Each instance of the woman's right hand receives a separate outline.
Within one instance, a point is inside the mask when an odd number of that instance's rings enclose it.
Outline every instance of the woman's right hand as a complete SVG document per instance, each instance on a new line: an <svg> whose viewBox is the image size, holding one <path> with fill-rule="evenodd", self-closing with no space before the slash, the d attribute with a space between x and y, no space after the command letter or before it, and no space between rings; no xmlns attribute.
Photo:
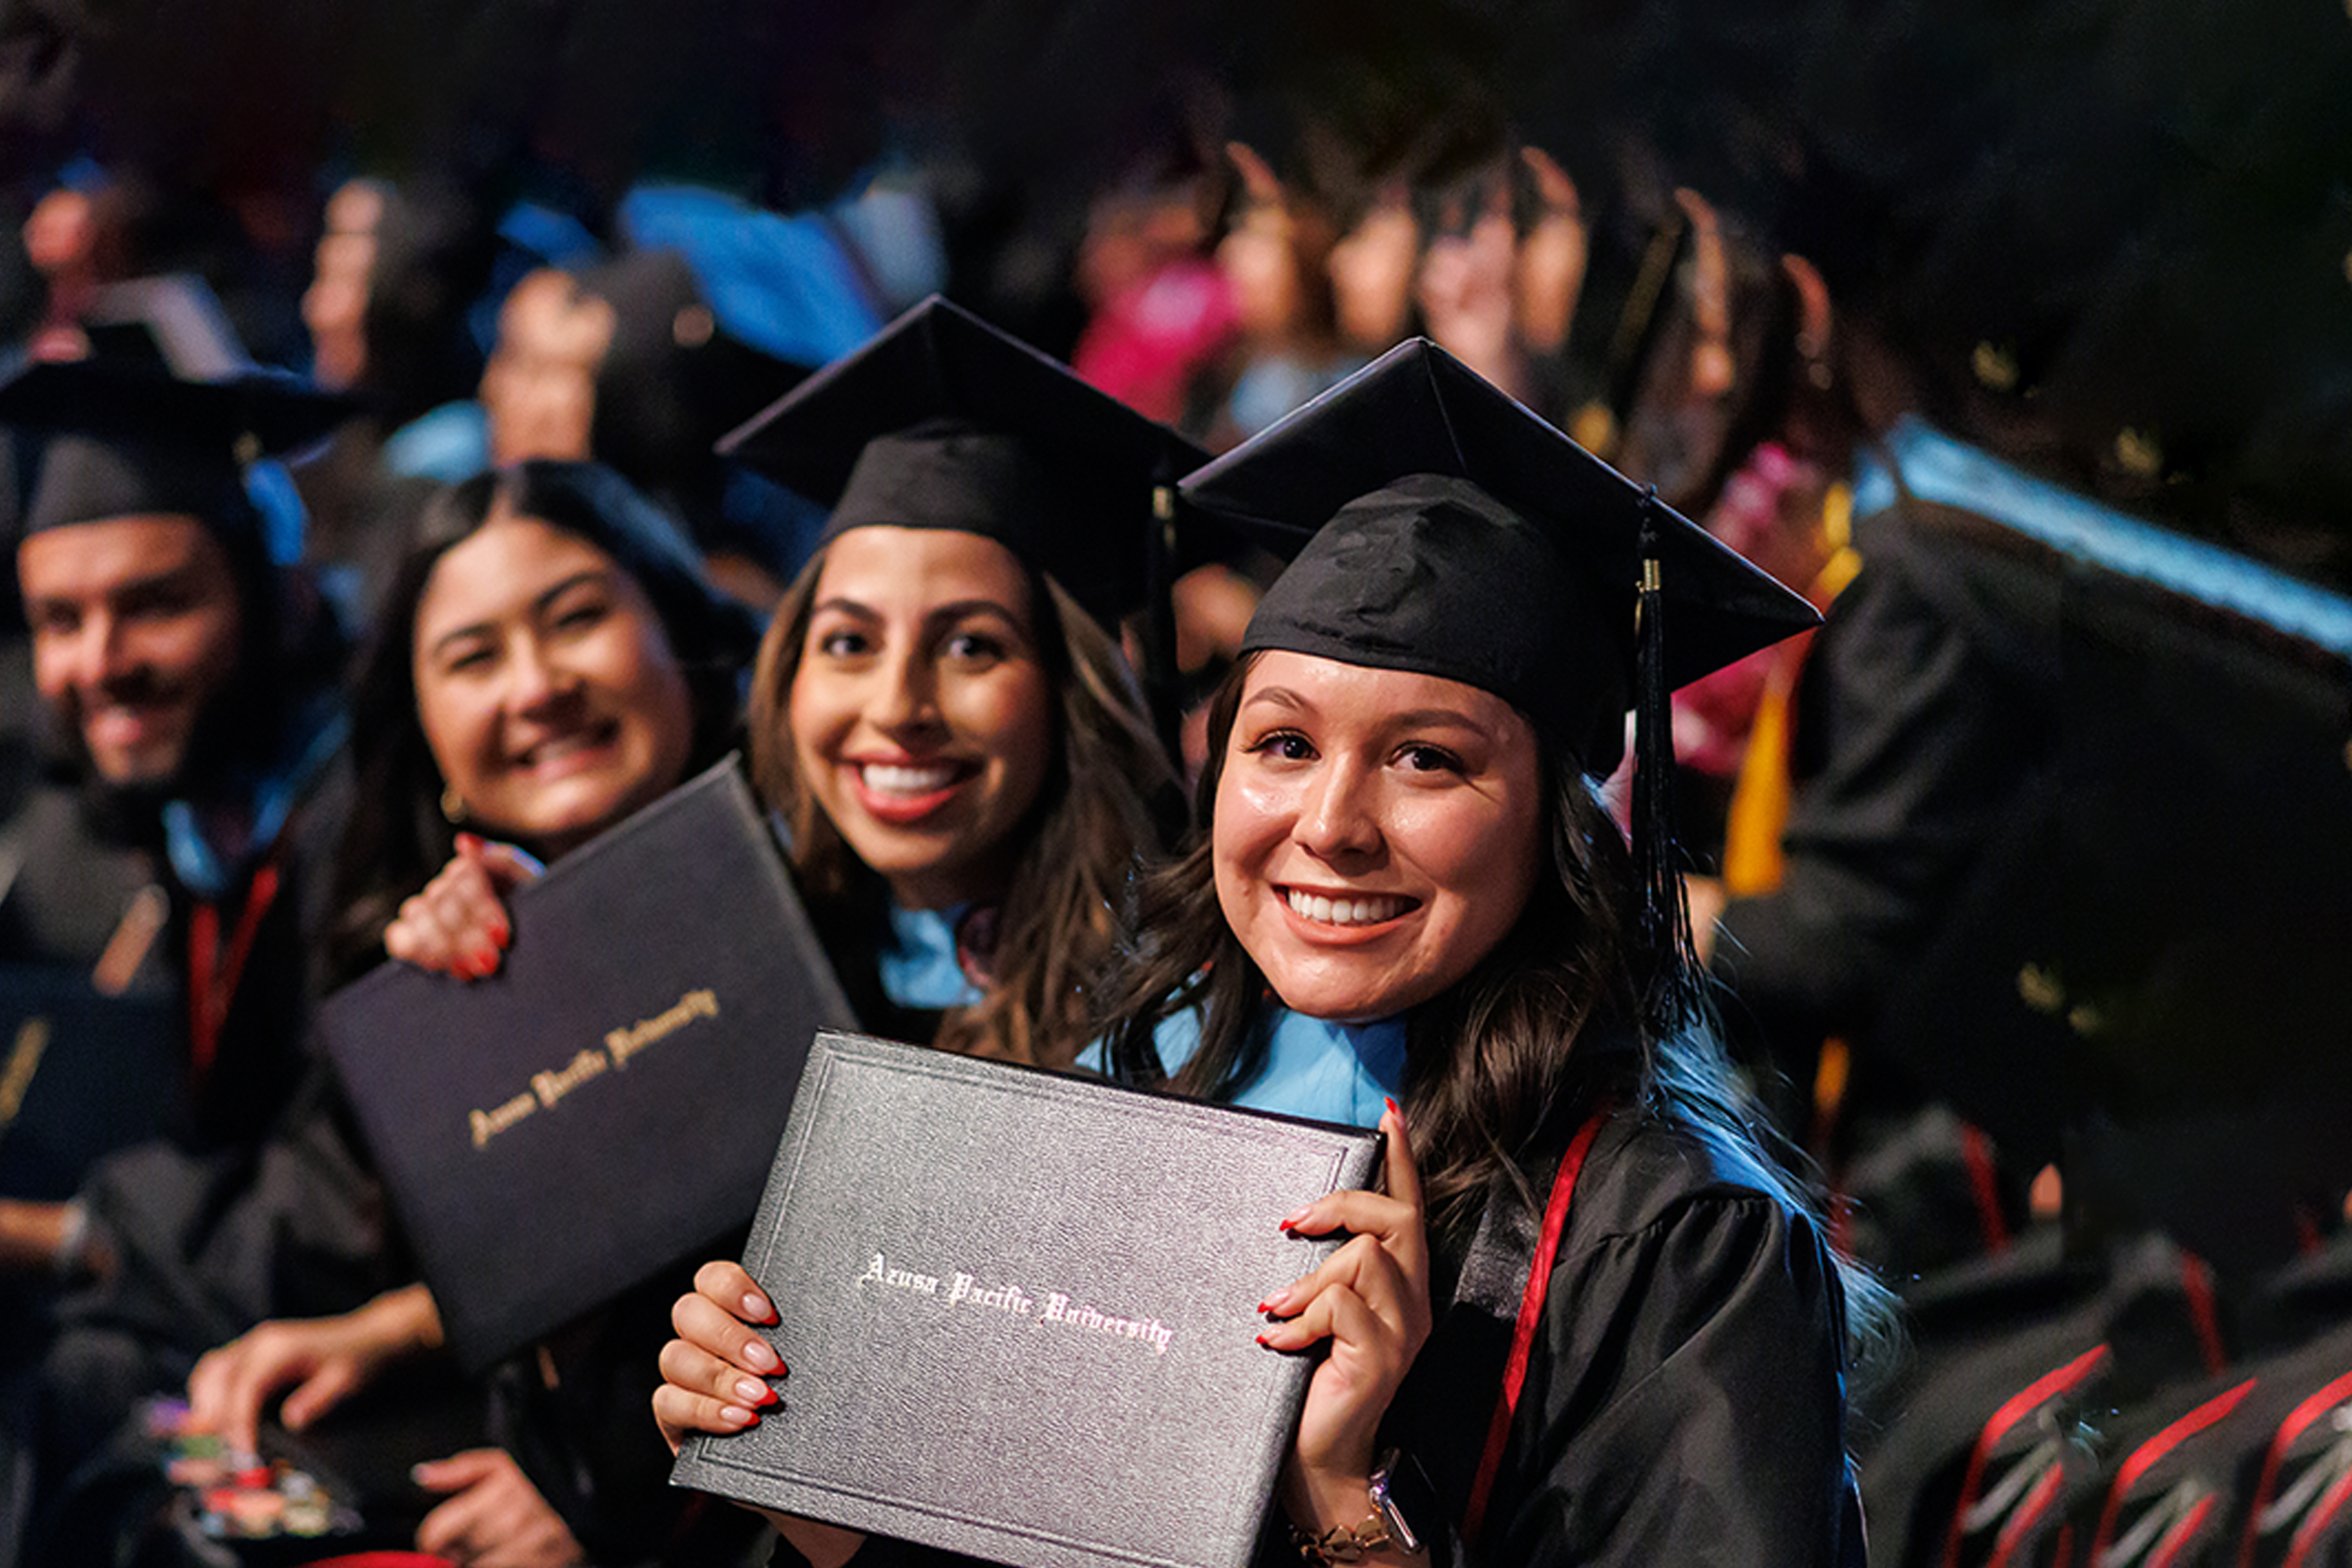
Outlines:
<svg viewBox="0 0 2352 1568"><path fill-rule="evenodd" d="M679 1298L672 1310L677 1335L661 1352L658 1364L665 1382L653 1394L653 1410L664 1437L675 1454L687 1435L697 1432L731 1435L757 1423L759 1410L779 1397L765 1380L784 1375L787 1368L753 1325L775 1323L776 1310L745 1269L734 1262L712 1261L697 1271L694 1291Z"/></svg>
<svg viewBox="0 0 2352 1568"><path fill-rule="evenodd" d="M431 972L447 973L470 981L496 973L512 929L504 904L506 895L543 872L541 863L520 847L462 833L457 836L457 856L418 893L405 900L383 937L386 952L392 958Z"/></svg>
<svg viewBox="0 0 2352 1568"><path fill-rule="evenodd" d="M384 1366L403 1356L440 1343L438 1310L425 1287L420 1284L386 1293L351 1313L319 1319L268 1321L207 1353L197 1362L187 1384L191 1421L200 1428L219 1434L237 1452L255 1452L262 1409L275 1394L290 1387L280 1407L280 1419L289 1430L299 1430L373 1381Z"/></svg>
<svg viewBox="0 0 2352 1568"><path fill-rule="evenodd" d="M656 1419L674 1455L687 1436L698 1432L730 1435L757 1425L759 1410L779 1400L767 1380L784 1376L788 1368L753 1325L774 1324L779 1317L766 1295L738 1263L713 1260L697 1270L694 1291L679 1298L673 1308L673 1324L678 1335L665 1346L658 1360L664 1381L651 1400ZM814 1568L839 1568L856 1555L866 1539L861 1531L755 1508Z"/></svg>

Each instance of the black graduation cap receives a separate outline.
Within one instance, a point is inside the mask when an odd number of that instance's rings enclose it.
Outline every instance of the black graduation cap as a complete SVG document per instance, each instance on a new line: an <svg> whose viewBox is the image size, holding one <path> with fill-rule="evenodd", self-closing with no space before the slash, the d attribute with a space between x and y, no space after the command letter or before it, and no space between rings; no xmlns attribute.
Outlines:
<svg viewBox="0 0 2352 1568"><path fill-rule="evenodd" d="M95 358L82 361L26 363L0 381L0 423L31 432L42 441L37 468L21 524L22 533L114 517L162 513L191 515L220 531L243 531L258 525L244 487L244 468L260 458L294 451L319 440L356 410L354 402L281 374L254 369L215 380L181 380L154 362Z"/></svg>
<svg viewBox="0 0 2352 1568"><path fill-rule="evenodd" d="M1152 595L1154 495L1206 459L1204 450L1077 378L1064 365L936 295L900 316L858 350L825 368L720 443L721 450L834 511L824 537L874 524L952 529L995 539L1054 578L1106 626L1145 605ZM1171 574L1190 563L1161 563Z"/></svg>
<svg viewBox="0 0 2352 1568"><path fill-rule="evenodd" d="M104 360L143 360L182 379L209 381L240 374L257 368L245 351L226 311L209 286L194 274L176 273L131 279L102 287L79 321L93 357Z"/></svg>
<svg viewBox="0 0 2352 1568"><path fill-rule="evenodd" d="M1433 343L1415 338L1184 480L1187 502L1230 521L1293 563L1263 600L1243 645L1245 650L1280 648L1459 679L1506 698L1597 776L1610 773L1622 752L1624 715L1637 693L1635 604L1651 558L1666 626L1658 652L1667 690L1819 623L1812 606L1573 442Z"/></svg>

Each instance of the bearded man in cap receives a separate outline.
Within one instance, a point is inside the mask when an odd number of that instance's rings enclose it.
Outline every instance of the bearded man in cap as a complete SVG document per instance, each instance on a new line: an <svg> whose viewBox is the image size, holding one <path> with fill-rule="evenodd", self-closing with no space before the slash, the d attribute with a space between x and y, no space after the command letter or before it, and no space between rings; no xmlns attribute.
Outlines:
<svg viewBox="0 0 2352 1568"><path fill-rule="evenodd" d="M345 727L336 684L345 640L290 562L299 513L247 481L253 457L315 437L343 411L302 389L254 376L211 384L179 381L134 364L37 364L0 384L0 419L29 437L31 480L14 554L53 774L4 830L17 870L0 910L0 955L14 994L59 996L21 1114L38 1115L45 1075L58 1093L93 1069L127 1105L122 1119L58 1156L65 1166L157 1134L196 1153L250 1145L273 1121L299 1075L308 975L305 870L322 867L335 814L320 797ZM62 1167L18 1180L0 1169L0 1264L71 1278L94 1260L88 1214L79 1205L37 1200L80 1173ZM121 1008L147 1003L134 1040Z"/></svg>

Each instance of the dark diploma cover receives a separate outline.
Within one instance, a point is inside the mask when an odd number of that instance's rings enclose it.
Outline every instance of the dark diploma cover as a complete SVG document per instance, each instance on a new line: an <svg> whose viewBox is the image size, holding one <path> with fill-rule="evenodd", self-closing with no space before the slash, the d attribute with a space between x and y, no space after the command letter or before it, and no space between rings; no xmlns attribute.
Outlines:
<svg viewBox="0 0 2352 1568"><path fill-rule="evenodd" d="M188 1070L184 1036L176 1007L162 997L102 995L82 970L59 966L0 963L0 1197L60 1202L73 1194L92 1165L110 1152L165 1134L180 1113Z"/></svg>
<svg viewBox="0 0 2352 1568"><path fill-rule="evenodd" d="M816 1041L743 1260L782 1314L769 1337L791 1370L756 1428L687 1443L673 1481L795 1513L1028 1568L1115 1564L1238 1565L1248 1562L1303 1400L1310 1361L1261 1348L1255 1302L1323 1259L1338 1243L1287 1236L1277 1222L1326 1192L1368 1183L1380 1148L1377 1132L1198 1104L1086 1079L859 1037L826 1034Z"/></svg>
<svg viewBox="0 0 2352 1568"><path fill-rule="evenodd" d="M701 774L568 856L512 897L514 941L497 975L470 984L389 963L327 1000L321 1016L328 1047L436 1300L451 1347L467 1370L477 1371L724 1236L753 1213L814 1034L853 1018L749 790L731 761Z"/></svg>

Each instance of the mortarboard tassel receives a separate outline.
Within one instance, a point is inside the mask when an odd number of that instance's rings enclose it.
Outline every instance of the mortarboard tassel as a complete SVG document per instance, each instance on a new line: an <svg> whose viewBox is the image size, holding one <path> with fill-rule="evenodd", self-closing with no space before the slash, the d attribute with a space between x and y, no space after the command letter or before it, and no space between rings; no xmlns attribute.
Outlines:
<svg viewBox="0 0 2352 1568"><path fill-rule="evenodd" d="M1156 479L1152 493L1152 527L1147 531L1146 601L1140 679L1151 721L1171 764L1182 773L1181 726L1183 718L1173 588L1178 545L1176 519L1179 496L1172 479Z"/></svg>
<svg viewBox="0 0 2352 1568"><path fill-rule="evenodd" d="M1636 604L1636 668L1633 848L1640 888L1639 938L1653 975L1647 1001L1652 1026L1663 1034L1685 1026L1699 1012L1699 1003L1687 912L1674 827L1674 754L1669 689L1665 671L1662 578L1655 487L1650 486L1643 498L1640 534L1640 583Z"/></svg>

